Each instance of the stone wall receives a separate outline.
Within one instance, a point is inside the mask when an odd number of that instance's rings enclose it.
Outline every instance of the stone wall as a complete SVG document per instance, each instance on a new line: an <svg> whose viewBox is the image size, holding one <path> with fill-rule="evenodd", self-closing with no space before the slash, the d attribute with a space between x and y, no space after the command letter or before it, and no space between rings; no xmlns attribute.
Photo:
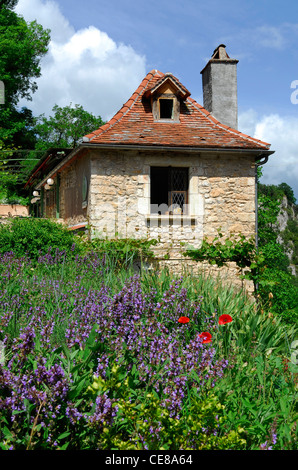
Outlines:
<svg viewBox="0 0 298 470"><path fill-rule="evenodd" d="M251 295L254 293L254 287L253 282L243 278L244 270L240 268L233 262L229 262L226 266L218 267L215 265L211 265L207 262L199 262L186 258L181 254L181 258L171 259L162 259L154 260L151 265L153 268L161 270L165 268L169 271L179 276L187 275L188 273L195 275L210 276L216 280L219 280L222 285L238 290L242 290Z"/></svg>
<svg viewBox="0 0 298 470"><path fill-rule="evenodd" d="M25 206L17 204L0 204L0 218L21 217L28 217L29 215L29 210L28 206Z"/></svg>
<svg viewBox="0 0 298 470"><path fill-rule="evenodd" d="M198 155L194 153L162 152L153 153L134 151L103 151L97 153L94 149L91 153L91 175L88 214L90 223L93 229L93 236L148 238L154 238L160 240L154 251L159 260L166 260L166 264L177 268L187 261L182 256L183 244L199 247L205 236L211 241L217 234L219 227L226 236L240 233L249 237L255 235L255 178L253 157L239 155L211 153ZM150 215L150 166L186 166L189 170L189 195L187 215ZM233 277L237 278L237 268L233 268ZM204 269L211 269L206 265Z"/></svg>

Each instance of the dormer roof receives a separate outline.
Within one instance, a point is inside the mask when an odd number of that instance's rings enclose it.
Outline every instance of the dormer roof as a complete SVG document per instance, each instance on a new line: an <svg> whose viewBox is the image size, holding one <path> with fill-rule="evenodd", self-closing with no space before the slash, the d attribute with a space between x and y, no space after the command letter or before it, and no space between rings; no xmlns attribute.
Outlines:
<svg viewBox="0 0 298 470"><path fill-rule="evenodd" d="M179 81L176 77L169 73L165 74L157 70L153 70L148 73L139 86L129 99L115 115L111 120L93 132L83 137L83 142L91 144L118 145L158 146L177 147L188 147L202 149L206 148L243 149L266 150L270 149L270 144L251 137L221 123L191 97L189 92ZM180 101L179 119L172 122L154 119L152 111L152 96L160 91L167 85L174 89Z"/></svg>
<svg viewBox="0 0 298 470"><path fill-rule="evenodd" d="M149 87L144 94L144 97L149 98L147 97L152 97L157 94L163 93L167 90L171 90L173 92L182 99L185 100L191 93L181 84L177 78L170 73L165 73L151 88Z"/></svg>

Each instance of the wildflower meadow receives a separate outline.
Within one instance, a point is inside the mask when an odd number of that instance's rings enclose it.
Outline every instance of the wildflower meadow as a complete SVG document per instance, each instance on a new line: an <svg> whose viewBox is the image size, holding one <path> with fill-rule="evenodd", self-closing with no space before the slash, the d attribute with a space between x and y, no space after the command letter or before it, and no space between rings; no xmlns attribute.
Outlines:
<svg viewBox="0 0 298 470"><path fill-rule="evenodd" d="M222 286L218 281L199 274L189 273L176 277L165 271L141 269L138 273L130 263L119 265L112 257L90 250L78 254L74 248L49 250L34 259L26 254L20 256L11 251L0 256L0 345L0 446L2 450L203 450L297 450L297 421L298 367L291 354L291 346L298 336L296 326L283 324L280 318L271 316L244 293Z"/></svg>

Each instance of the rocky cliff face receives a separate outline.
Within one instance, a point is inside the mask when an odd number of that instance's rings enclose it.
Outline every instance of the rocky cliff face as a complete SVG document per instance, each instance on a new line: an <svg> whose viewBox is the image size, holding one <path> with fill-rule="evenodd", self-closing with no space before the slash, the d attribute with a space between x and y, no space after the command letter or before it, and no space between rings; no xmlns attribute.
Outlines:
<svg viewBox="0 0 298 470"><path fill-rule="evenodd" d="M298 267L296 257L295 255L298 247L296 246L297 240L297 235L295 238L295 227L298 233L298 215L297 206L289 203L286 195L284 195L280 205L280 210L277 218L276 229L278 233L277 241L284 246L285 252L288 257L290 261L290 268L293 275L298 276Z"/></svg>

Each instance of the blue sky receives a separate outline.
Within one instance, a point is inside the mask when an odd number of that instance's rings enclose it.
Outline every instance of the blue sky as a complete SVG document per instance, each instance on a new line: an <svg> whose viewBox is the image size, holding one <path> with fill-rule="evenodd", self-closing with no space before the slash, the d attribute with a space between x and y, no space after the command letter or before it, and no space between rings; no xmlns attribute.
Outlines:
<svg viewBox="0 0 298 470"><path fill-rule="evenodd" d="M297 1L257 0L244 1L232 0L186 0L182 2L166 0L86 0L82 2L71 0L19 0L16 10L29 21L35 19L44 26L51 29L51 42L49 52L42 62L42 77L37 81L39 88L30 103L24 103L37 115L42 113L49 114L54 105L81 104L87 110L108 120L127 100L151 68L173 73L189 90L193 98L203 105L201 71L218 45L224 43L230 57L238 59L238 94L239 130L269 142L275 153L264 167L262 181L267 184L278 184L284 181L292 187L298 201L298 5Z"/></svg>

